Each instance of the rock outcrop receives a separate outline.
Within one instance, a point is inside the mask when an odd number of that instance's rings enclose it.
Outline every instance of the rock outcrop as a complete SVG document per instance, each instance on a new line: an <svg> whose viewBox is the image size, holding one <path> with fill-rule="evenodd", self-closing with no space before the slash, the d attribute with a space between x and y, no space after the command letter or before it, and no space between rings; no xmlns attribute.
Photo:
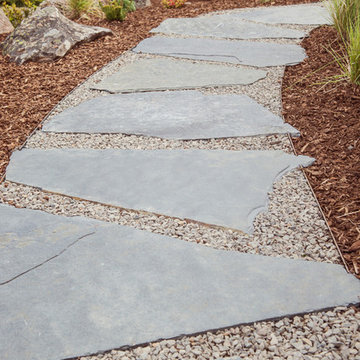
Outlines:
<svg viewBox="0 0 360 360"><path fill-rule="evenodd" d="M3 44L3 54L8 55L11 61L21 64L27 61L51 61L64 56L69 50L77 44L90 41L105 35L112 34L111 30L99 27L86 26L78 24L68 19L60 13L58 9L52 5L43 9L39 8L29 17L22 22L5 40Z"/></svg>
<svg viewBox="0 0 360 360"><path fill-rule="evenodd" d="M14 29L13 25L11 23L7 17L2 9L0 7L0 34L9 33L13 31Z"/></svg>

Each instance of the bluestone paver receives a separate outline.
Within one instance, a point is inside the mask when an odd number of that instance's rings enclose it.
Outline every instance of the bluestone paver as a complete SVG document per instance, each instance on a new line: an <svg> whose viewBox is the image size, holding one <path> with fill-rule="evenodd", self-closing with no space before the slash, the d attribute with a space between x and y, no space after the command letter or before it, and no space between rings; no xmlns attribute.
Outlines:
<svg viewBox="0 0 360 360"><path fill-rule="evenodd" d="M154 36L141 41L133 50L133 52L155 54L183 58L223 62L260 67L287 65L292 65L300 63L306 58L306 54L304 50L301 46L292 44L283 44L264 42L256 42L236 40L226 40L195 38L175 38L159 36Z"/></svg>
<svg viewBox="0 0 360 360"><path fill-rule="evenodd" d="M205 95L198 91L173 91L169 92L159 92L120 94L99 97L82 103L74 108L69 108L56 116L43 126L42 131L81 133L120 133L150 136L172 139L201 139L287 133L297 136L299 132L294 128L246 95Z"/></svg>
<svg viewBox="0 0 360 360"><path fill-rule="evenodd" d="M94 234L92 222L74 220L83 233L93 233L79 240L56 257L6 284L0 286L0 356L2 360L59 360L120 347L150 342L162 338L167 338L266 319L289 315L358 302L360 283L354 276L346 273L342 266L338 265L268 257L214 249L205 246L113 224L104 224L97 227ZM15 234L24 234L24 229L33 227L28 216L25 221L20 220ZM43 232L50 233L52 228L43 223ZM54 222L64 223L63 218L54 215Z"/></svg>
<svg viewBox="0 0 360 360"><path fill-rule="evenodd" d="M113 93L176 89L190 89L202 87L237 85L244 85L251 84L265 77L268 72L256 69L247 69L222 65L201 63L194 63L170 59L152 58L154 59L144 59L122 66L120 70L106 78L99 83L92 86L93 89L102 90Z"/></svg>
<svg viewBox="0 0 360 360"><path fill-rule="evenodd" d="M43 212L25 209L19 209L5 205L0 204L0 284L7 282L19 275L28 271L51 258L57 256L65 249L79 239L87 236L95 230L95 221L92 226L90 221L86 221L86 230L84 230L84 219L80 218L73 219L62 217L57 217Z"/></svg>
<svg viewBox="0 0 360 360"><path fill-rule="evenodd" d="M284 38L303 38L306 34L301 31L272 26L239 20L239 17L235 14L230 13L218 15L202 16L194 18L170 18L165 20L157 27L149 32L158 33L198 36L205 36L221 38L246 39Z"/></svg>
<svg viewBox="0 0 360 360"><path fill-rule="evenodd" d="M253 220L257 214L266 208L267 194L271 189L274 181L285 173L301 165L306 166L312 163L314 159L304 156L297 156L279 151L237 151L215 150L131 150L55 149L51 150L31 149L13 152L6 176L7 180L25 184L68 195L131 209L142 210L177 217L191 219L206 223L238 229L251 233Z"/></svg>
<svg viewBox="0 0 360 360"><path fill-rule="evenodd" d="M329 13L325 7L318 4L300 4L302 5L288 6L275 6L258 8L249 10L250 11L236 13L233 15L243 20L249 20L262 23L275 24L288 24L311 25L320 25L331 24Z"/></svg>

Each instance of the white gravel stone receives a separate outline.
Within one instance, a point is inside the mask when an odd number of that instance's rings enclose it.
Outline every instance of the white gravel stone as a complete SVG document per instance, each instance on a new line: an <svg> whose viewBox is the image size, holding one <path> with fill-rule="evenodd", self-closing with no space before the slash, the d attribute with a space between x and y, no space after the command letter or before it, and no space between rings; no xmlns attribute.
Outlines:
<svg viewBox="0 0 360 360"><path fill-rule="evenodd" d="M141 149L145 150L164 149L203 149L214 150L218 149L237 150L282 150L291 153L292 149L288 139L286 135L279 135L217 139L201 140L190 140L184 141L163 139L152 137L118 134L82 134L60 133L46 133L38 131L27 141L26 148L41 148L45 149L56 148L78 148L107 149L113 148L116 149Z"/></svg>
<svg viewBox="0 0 360 360"><path fill-rule="evenodd" d="M288 318L283 319L281 327L276 326L279 322L270 321L257 323L252 325L245 325L194 336L184 336L172 341L173 352L169 350L169 340L154 342L145 347L114 350L106 354L82 357L78 360L107 360L124 359L134 360L139 359L139 353L147 352L147 359L204 359L208 360L225 359L280 359L322 360L327 359L331 360L336 359L356 360L360 358L360 333L349 329L360 324L360 310L356 309L339 307L330 312L320 312L297 317L292 319ZM335 338L337 346L333 339L322 337L323 329L310 330L309 322L313 322L326 323L326 328L339 331ZM261 339L257 337L258 329L268 329ZM276 346L271 344L274 338L278 339Z"/></svg>

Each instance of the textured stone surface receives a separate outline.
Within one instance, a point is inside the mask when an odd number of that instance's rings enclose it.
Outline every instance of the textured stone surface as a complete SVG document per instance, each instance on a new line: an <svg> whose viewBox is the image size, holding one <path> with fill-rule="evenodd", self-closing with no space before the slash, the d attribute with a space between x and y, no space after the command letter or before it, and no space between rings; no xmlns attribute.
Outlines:
<svg viewBox="0 0 360 360"><path fill-rule="evenodd" d="M233 85L242 84L244 85L253 83L265 77L266 71L250 69L244 69L221 65L193 63L169 59L156 59L144 59L124 66L117 72L92 87L94 89L103 90L114 93L119 92L130 92L173 89L189 89L203 87Z"/></svg>
<svg viewBox="0 0 360 360"><path fill-rule="evenodd" d="M3 55L9 55L11 61L21 64L27 61L50 61L62 57L74 46L82 42L87 42L104 35L111 34L111 30L103 28L82 25L72 22L61 14L57 8L53 6L43 8L39 8L16 28L12 34L7 37L3 44Z"/></svg>
<svg viewBox="0 0 360 360"><path fill-rule="evenodd" d="M134 0L136 8L137 9L138 9L152 5L151 4L151 0Z"/></svg>
<svg viewBox="0 0 360 360"><path fill-rule="evenodd" d="M267 192L271 190L273 182L282 175L300 165L306 166L312 163L312 159L304 156L295 156L279 151L248 151L234 152L230 151L180 150L96 150L57 149L51 150L27 149L13 153L6 175L7 180L13 181L68 195L120 206L125 208L142 210L239 229L245 232L252 232L252 222L256 215L266 207L267 199Z"/></svg>
<svg viewBox="0 0 360 360"><path fill-rule="evenodd" d="M81 239L54 258L10 282L0 286L0 356L2 360L58 360L128 345L140 344L163 338L167 338L271 318L357 302L360 289L360 282L338 265L259 256L212 249L204 246L133 229L104 223L97 227L95 233ZM79 221L79 227L84 233L93 232L93 226L86 221ZM17 231L21 234L27 227L32 226L30 218L19 222ZM33 215L41 219L42 213ZM62 223L63 218L53 217ZM51 227L43 231L50 233Z"/></svg>
<svg viewBox="0 0 360 360"><path fill-rule="evenodd" d="M245 39L278 38L301 38L305 36L305 33L301 31L271 26L244 21L240 21L236 14L232 13L230 14L226 14L205 16L194 18L170 18L163 21L158 27L151 30L150 32L158 33L200 36L208 36L222 38Z"/></svg>
<svg viewBox="0 0 360 360"><path fill-rule="evenodd" d="M243 95L205 95L197 91L174 91L170 92L158 92L112 95L99 97L82 103L76 107L65 110L43 126L43 131L82 133L121 133L142 135L173 139L200 139L245 136L280 133L290 133L294 135L300 135L297 130L247 96Z"/></svg>
<svg viewBox="0 0 360 360"><path fill-rule="evenodd" d="M265 42L235 41L195 38L175 38L159 36L154 36L141 41L133 50L134 52L156 54L189 59L216 61L255 66L260 67L286 65L291 65L299 63L305 59L306 54L303 48L299 45L287 44L281 44Z"/></svg>
<svg viewBox="0 0 360 360"><path fill-rule="evenodd" d="M43 0L38 7L41 8L52 6L56 7L63 15L71 15L68 13L71 13L71 10L68 4L68 0Z"/></svg>
<svg viewBox="0 0 360 360"><path fill-rule="evenodd" d="M254 9L236 14L239 19L249 20L259 22L273 24L288 24L311 25L318 25L329 24L331 23L328 11L325 7L317 4L301 4L303 5L289 6L274 6L263 8Z"/></svg>
<svg viewBox="0 0 360 360"><path fill-rule="evenodd" d="M91 234L95 229L96 221L92 221L80 218L73 218L57 217L43 212L24 209L19 209L0 204L0 285L28 271L51 258L56 256L73 243L79 239Z"/></svg>
<svg viewBox="0 0 360 360"><path fill-rule="evenodd" d="M1 7L0 9L0 34L9 33L13 31L14 29L13 25L11 23L7 17Z"/></svg>

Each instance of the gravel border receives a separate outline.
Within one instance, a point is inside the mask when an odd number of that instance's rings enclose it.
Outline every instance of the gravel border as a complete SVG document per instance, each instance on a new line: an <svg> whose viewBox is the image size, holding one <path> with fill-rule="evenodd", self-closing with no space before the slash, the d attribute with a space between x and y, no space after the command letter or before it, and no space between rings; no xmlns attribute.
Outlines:
<svg viewBox="0 0 360 360"><path fill-rule="evenodd" d="M174 359L182 359L215 360L219 359L264 360L274 359L303 360L317 359L322 360L355 360L360 358L360 310L354 308L338 307L331 311L321 312L288 318L287 317L277 321L269 321L259 322L252 325L246 325L194 336L186 336L175 339L153 342L146 346L112 351L103 355L87 356L78 359L82 360L142 360L157 359L161 360Z"/></svg>
<svg viewBox="0 0 360 360"><path fill-rule="evenodd" d="M274 135L268 136L246 137L200 140L173 140L134 135L114 134L55 133L46 133L38 131L27 141L26 148L41 148L45 149L58 148L67 148L116 149L141 149L145 150L164 149L201 149L214 150L218 149L235 150L282 150L292 154L292 149L289 143L287 135Z"/></svg>

